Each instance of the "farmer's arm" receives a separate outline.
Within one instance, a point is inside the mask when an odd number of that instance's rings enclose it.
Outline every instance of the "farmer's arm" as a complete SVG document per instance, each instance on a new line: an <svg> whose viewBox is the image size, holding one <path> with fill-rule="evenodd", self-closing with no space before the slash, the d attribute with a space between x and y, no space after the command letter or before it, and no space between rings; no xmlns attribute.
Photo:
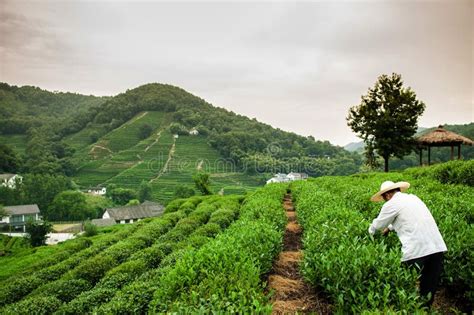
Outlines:
<svg viewBox="0 0 474 315"><path fill-rule="evenodd" d="M385 203L380 212L377 218L373 220L373 221L369 228L369 233L373 235L374 234L376 230L387 228L394 220L399 212L396 206L391 203Z"/></svg>

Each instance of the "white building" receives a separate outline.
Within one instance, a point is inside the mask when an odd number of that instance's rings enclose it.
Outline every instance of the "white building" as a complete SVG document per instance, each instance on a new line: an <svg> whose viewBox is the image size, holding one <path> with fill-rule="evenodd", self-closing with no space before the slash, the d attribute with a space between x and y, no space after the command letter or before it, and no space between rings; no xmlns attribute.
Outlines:
<svg viewBox="0 0 474 315"><path fill-rule="evenodd" d="M17 180L20 184L23 178L23 177L17 174L12 174L7 173L3 174L0 174L0 185L6 187L13 189L15 188Z"/></svg>
<svg viewBox="0 0 474 315"><path fill-rule="evenodd" d="M190 130L189 133L191 135L199 135L199 131L195 128L194 128Z"/></svg>
<svg viewBox="0 0 474 315"><path fill-rule="evenodd" d="M97 188L92 188L87 191L90 194L95 195L99 195L101 196L106 195L106 187L95 187Z"/></svg>
<svg viewBox="0 0 474 315"><path fill-rule="evenodd" d="M296 173L292 172L288 174L279 173L275 174L275 176L267 181L266 183L268 184L273 183L280 183L306 179L309 177L306 173Z"/></svg>
<svg viewBox="0 0 474 315"><path fill-rule="evenodd" d="M305 173L298 173L292 172L288 174L287 177L291 181L307 179L308 177L309 176Z"/></svg>
<svg viewBox="0 0 474 315"><path fill-rule="evenodd" d="M288 182L290 181L286 174L282 173L278 173L274 175L274 177L266 181L267 184L272 183L277 183Z"/></svg>

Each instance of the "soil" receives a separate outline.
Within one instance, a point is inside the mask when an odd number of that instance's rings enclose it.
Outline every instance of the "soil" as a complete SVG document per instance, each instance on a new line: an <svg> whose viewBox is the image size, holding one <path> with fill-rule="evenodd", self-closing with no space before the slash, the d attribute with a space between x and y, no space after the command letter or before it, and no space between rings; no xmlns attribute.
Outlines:
<svg viewBox="0 0 474 315"><path fill-rule="evenodd" d="M273 265L272 271L268 277L268 283L269 291L272 292L273 306L273 314L305 314L309 313L324 314L332 314L331 307L328 301L322 294L314 289L305 282L300 272L299 266L302 260L301 241L302 229L298 223L290 194L287 194L283 201L283 205L286 211L288 222L284 237L284 248Z"/></svg>
<svg viewBox="0 0 474 315"><path fill-rule="evenodd" d="M472 304L471 306L468 301L464 301L459 298L459 292L451 292L443 287L438 289L432 307L433 310L441 314L449 315L452 314L473 314Z"/></svg>

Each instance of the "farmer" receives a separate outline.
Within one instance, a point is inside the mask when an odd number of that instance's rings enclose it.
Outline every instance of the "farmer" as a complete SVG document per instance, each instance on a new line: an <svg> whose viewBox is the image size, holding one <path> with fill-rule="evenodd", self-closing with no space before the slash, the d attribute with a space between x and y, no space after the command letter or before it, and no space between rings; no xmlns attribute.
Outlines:
<svg viewBox="0 0 474 315"><path fill-rule="evenodd" d="M371 201L377 202L380 201L386 201L377 218L375 218L369 228L369 232L372 236L377 230L382 230L382 234L385 235L391 230L395 230L402 244L402 262L411 267L415 266L421 270L420 285L420 295L429 299L425 306L431 307L433 302L442 268L443 252L447 251L447 248L434 219L424 202L414 195L404 193L411 185L407 182L398 182L386 181L381 184L380 191L371 197Z"/></svg>

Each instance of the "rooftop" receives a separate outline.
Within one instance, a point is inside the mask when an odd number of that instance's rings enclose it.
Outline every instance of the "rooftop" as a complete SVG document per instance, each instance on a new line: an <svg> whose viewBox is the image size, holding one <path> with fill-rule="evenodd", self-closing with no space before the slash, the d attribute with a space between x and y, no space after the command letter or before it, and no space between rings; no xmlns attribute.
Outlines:
<svg viewBox="0 0 474 315"><path fill-rule="evenodd" d="M164 206L160 204L148 201L146 201L140 205L129 206L110 208L106 209L110 216L112 218L116 220L125 220L145 218L150 217L154 217L158 216L162 214L164 210Z"/></svg>
<svg viewBox="0 0 474 315"><path fill-rule="evenodd" d="M34 214L40 213L40 210L36 204L31 204L29 205L5 206L4 208L5 210L12 215Z"/></svg>
<svg viewBox="0 0 474 315"><path fill-rule="evenodd" d="M2 174L0 174L0 180L8 180L16 175L17 174L4 173Z"/></svg>
<svg viewBox="0 0 474 315"><path fill-rule="evenodd" d="M462 144L469 145L473 145L474 143L471 139L468 138L445 129L440 125L438 128L421 136L417 138L417 142L422 145L429 145L433 146L442 145L446 146L451 145L458 145Z"/></svg>

